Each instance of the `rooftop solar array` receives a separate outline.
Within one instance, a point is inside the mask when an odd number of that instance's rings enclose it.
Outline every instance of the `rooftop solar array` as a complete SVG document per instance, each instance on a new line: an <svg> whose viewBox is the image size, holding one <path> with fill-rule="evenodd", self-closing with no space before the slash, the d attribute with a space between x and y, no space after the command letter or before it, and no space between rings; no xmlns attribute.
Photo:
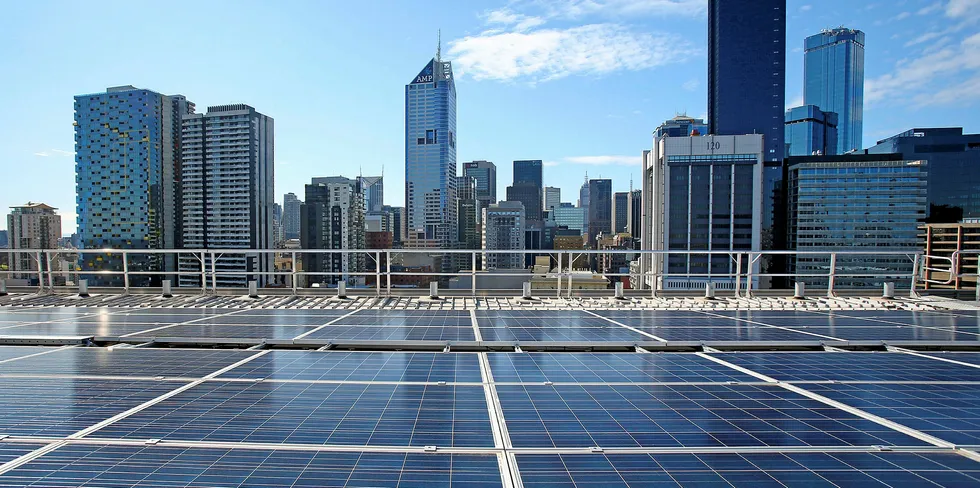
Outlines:
<svg viewBox="0 0 980 488"><path fill-rule="evenodd" d="M362 310L5 308L0 314L0 486L138 486L543 487L754 486L978 486L980 476L980 352L958 352L976 341L977 314L873 311L807 312L783 311L724 312L609 310Z"/></svg>

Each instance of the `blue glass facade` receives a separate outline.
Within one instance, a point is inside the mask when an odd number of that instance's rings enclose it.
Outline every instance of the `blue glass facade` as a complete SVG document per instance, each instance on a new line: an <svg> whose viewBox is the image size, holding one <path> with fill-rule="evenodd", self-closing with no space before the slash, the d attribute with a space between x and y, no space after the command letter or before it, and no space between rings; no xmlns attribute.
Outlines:
<svg viewBox="0 0 980 488"><path fill-rule="evenodd" d="M786 0L754 0L750 2L737 2L729 0L709 0L708 23L708 133L718 135L764 134L764 161L783 161L783 133L785 102L785 44Z"/></svg>
<svg viewBox="0 0 980 488"><path fill-rule="evenodd" d="M980 138L980 134L963 134L963 128L915 128L881 141L866 151L873 154L900 153L904 159L929 161L928 204L928 223L954 223L966 218L980 218Z"/></svg>
<svg viewBox="0 0 980 488"><path fill-rule="evenodd" d="M864 76L864 54L865 34L861 31L841 27L836 29L827 30L805 39L804 105L814 105L827 112L834 112L838 114L838 153L862 149Z"/></svg>
<svg viewBox="0 0 980 488"><path fill-rule="evenodd" d="M405 167L406 241L415 241L417 245L451 247L457 235L455 198L456 186L456 93L451 63L441 61L438 57L431 60L405 88Z"/></svg>
<svg viewBox="0 0 980 488"><path fill-rule="evenodd" d="M817 153L824 155L831 155L838 154L837 149L838 135L837 131L838 117L836 113L823 111L813 104L792 108L786 111L785 120L785 126L786 156L808 156Z"/></svg>

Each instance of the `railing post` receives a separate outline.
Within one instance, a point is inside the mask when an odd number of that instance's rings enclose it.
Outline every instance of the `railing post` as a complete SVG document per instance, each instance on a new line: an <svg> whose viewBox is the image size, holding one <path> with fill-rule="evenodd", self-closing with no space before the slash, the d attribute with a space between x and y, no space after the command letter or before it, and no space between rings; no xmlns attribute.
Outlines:
<svg viewBox="0 0 980 488"><path fill-rule="evenodd" d="M740 298L741 296L742 265L742 253L735 253L736 269L736 274L734 294L736 298Z"/></svg>
<svg viewBox="0 0 980 488"><path fill-rule="evenodd" d="M44 272L43 267L43 263L41 255L43 253L40 251L35 251L35 257L38 269L38 279L39 289L42 293L45 287L44 284L44 278L43 274Z"/></svg>
<svg viewBox="0 0 980 488"><path fill-rule="evenodd" d="M387 279L386 296L390 297L391 293L392 276L391 273L391 254L390 250L386 250L386 273Z"/></svg>
<svg viewBox="0 0 980 488"><path fill-rule="evenodd" d="M210 251L211 266L211 270L212 292L217 295L216 269L216 260L214 251Z"/></svg>
<svg viewBox="0 0 980 488"><path fill-rule="evenodd" d="M124 279L124 295L129 293L130 284L128 264L128 253L122 250L123 277Z"/></svg>
<svg viewBox="0 0 980 488"><path fill-rule="evenodd" d="M477 253L474 249L471 252L471 296L476 299L476 295L477 285L476 287L477 274L476 270L477 266Z"/></svg>
<svg viewBox="0 0 980 488"><path fill-rule="evenodd" d="M375 252L375 262L376 260L375 267L376 271L375 275L376 279L376 296L380 296L381 292L380 273L381 273L380 269L381 263L380 259L381 257L381 250Z"/></svg>
<svg viewBox="0 0 980 488"><path fill-rule="evenodd" d="M917 253L913 255L913 260L911 277L910 292L910 298L914 298L918 296L916 289L916 287L919 275L919 271L920 255ZM980 290L980 287L977 288Z"/></svg>
<svg viewBox="0 0 980 488"><path fill-rule="evenodd" d="M747 255L747 264L746 277L745 298L751 298L752 294L752 283L754 272L754 264L757 259L753 259L753 253L749 252Z"/></svg>
<svg viewBox="0 0 980 488"><path fill-rule="evenodd" d="M556 292L557 291L556 297L560 298L563 280L563 252L558 250L557 282Z"/></svg>
<svg viewBox="0 0 980 488"><path fill-rule="evenodd" d="M45 251L45 255L47 271L48 281L48 289L53 292L53 274L51 258L51 251Z"/></svg>
<svg viewBox="0 0 980 488"><path fill-rule="evenodd" d="M290 273L292 293L293 295L297 294L298 287L296 270L297 268L297 254L294 250L291 253L291 268Z"/></svg>
<svg viewBox="0 0 980 488"><path fill-rule="evenodd" d="M832 252L830 258L830 263L829 267L828 280L827 297L832 299L835 295L834 289L836 274L836 261L837 256L835 252Z"/></svg>
<svg viewBox="0 0 980 488"><path fill-rule="evenodd" d="M201 266L201 291L202 295L206 293L207 286L206 271L206 265L205 252L201 251L199 259Z"/></svg>

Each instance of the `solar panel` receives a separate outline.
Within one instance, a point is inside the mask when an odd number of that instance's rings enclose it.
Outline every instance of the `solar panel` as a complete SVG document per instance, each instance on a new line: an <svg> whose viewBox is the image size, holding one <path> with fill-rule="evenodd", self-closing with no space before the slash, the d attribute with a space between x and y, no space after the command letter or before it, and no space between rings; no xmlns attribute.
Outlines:
<svg viewBox="0 0 980 488"><path fill-rule="evenodd" d="M601 318L590 316L588 317L566 317L544 318L478 318L478 325L490 327L521 327L526 328L543 327L584 328L617 326L617 324Z"/></svg>
<svg viewBox="0 0 980 488"><path fill-rule="evenodd" d="M953 360L975 365L980 366L980 353L970 352L930 352L922 354L934 357Z"/></svg>
<svg viewBox="0 0 980 488"><path fill-rule="evenodd" d="M355 312L353 316L362 317L366 316L385 317L469 317L471 313L467 310L410 310L388 309L360 309Z"/></svg>
<svg viewBox="0 0 980 488"><path fill-rule="evenodd" d="M110 438L279 443L321 444L359 446L402 446L493 447L494 443L483 386L301 383L209 381L194 387L93 433L93 437Z"/></svg>
<svg viewBox="0 0 980 488"><path fill-rule="evenodd" d="M472 320L469 315L463 316L448 316L444 315L430 316L380 316L372 315L364 316L352 315L338 320L331 325L362 325L385 326L472 326Z"/></svg>
<svg viewBox="0 0 980 488"><path fill-rule="evenodd" d="M315 352L309 351L273 351L224 373L220 378L262 378L282 380L340 381L451 382L482 382L478 357L475 353L352 352L336 351Z"/></svg>
<svg viewBox="0 0 980 488"><path fill-rule="evenodd" d="M699 317L626 317L614 316L609 318L618 323L635 327L733 327L750 325L744 322L740 322L730 318L703 315Z"/></svg>
<svg viewBox="0 0 980 488"><path fill-rule="evenodd" d="M0 329L0 336L31 337L49 336L64 337L88 337L92 336L107 337L116 337L140 332L160 326L152 324L135 325L82 323L45 323L27 325L11 328Z"/></svg>
<svg viewBox="0 0 980 488"><path fill-rule="evenodd" d="M1 465L33 451L44 446L43 444L29 444L4 442L0 444L0 465Z"/></svg>
<svg viewBox="0 0 980 488"><path fill-rule="evenodd" d="M606 326L596 327L520 327L513 326L503 327L493 327L479 326L484 341L545 341L600 342L647 341L652 340L650 337L610 323Z"/></svg>
<svg viewBox="0 0 980 488"><path fill-rule="evenodd" d="M595 317L592 314L583 310L565 309L539 310L528 309L524 310L516 309L518 310L475 310L477 318L576 318L574 317L586 318Z"/></svg>
<svg viewBox="0 0 980 488"><path fill-rule="evenodd" d="M334 452L166 447L142 447L101 445L68 445L55 450L0 476L0 486L18 486L73 487L78 486L229 487L250 486L363 487L447 487L454 486L484 488L501 487L501 480L497 457L493 455L424 453Z"/></svg>
<svg viewBox="0 0 980 488"><path fill-rule="evenodd" d="M172 324L201 319L206 316L194 315L170 315L148 314L120 314L116 315L95 315L84 317L80 317L73 320L73 323L86 324L101 324L124 325L130 324L147 325L159 325Z"/></svg>
<svg viewBox="0 0 980 488"><path fill-rule="evenodd" d="M307 336L303 339L330 340L360 340L383 341L423 340L440 341L475 341L475 334L472 326L462 327L414 327L380 326L376 327L362 326L341 326L331 325L318 330Z"/></svg>
<svg viewBox="0 0 980 488"><path fill-rule="evenodd" d="M184 382L70 379L56 378L7 378L0 378L0 435L24 435L67 436L184 385Z"/></svg>
<svg viewBox="0 0 980 488"><path fill-rule="evenodd" d="M241 311L235 314L237 316L311 316L334 318L349 314L350 310L314 309L310 308L294 309L283 309L250 309Z"/></svg>
<svg viewBox="0 0 980 488"><path fill-rule="evenodd" d="M516 447L677 447L844 446L876 445L899 446L921 446L922 441L773 385L713 385L520 385L496 385L510 438Z"/></svg>
<svg viewBox="0 0 980 488"><path fill-rule="evenodd" d="M553 488L591 486L610 488L662 486L747 486L755 487L814 486L974 486L980 483L980 464L955 453L908 453L902 452L870 453L866 452L832 453L691 454L611 454L607 455L577 454L517 455L516 459L524 486L528 488Z"/></svg>
<svg viewBox="0 0 980 488"><path fill-rule="evenodd" d="M763 326L744 326L742 327L636 327L638 329L669 341L785 341L789 342L808 341L822 341L828 339L795 331Z"/></svg>
<svg viewBox="0 0 980 488"><path fill-rule="evenodd" d="M694 354L676 353L664 354L610 353L529 353L525 354L503 353L488 353L490 368L495 382L560 382L579 383L646 382L705 382L754 381L753 377Z"/></svg>
<svg viewBox="0 0 980 488"><path fill-rule="evenodd" d="M813 384L805 387L811 391L934 436L957 445L980 445L980 385L974 384Z"/></svg>
<svg viewBox="0 0 980 488"><path fill-rule="evenodd" d="M720 359L782 381L980 381L980 369L901 353L863 353L859 352L843 353L805 352L801 353L733 353L716 355Z"/></svg>
<svg viewBox="0 0 980 488"><path fill-rule="evenodd" d="M872 327L786 327L794 330L835 337L845 340L859 340L882 341L886 340L927 341L980 341L980 335L961 333L949 330L935 329L911 326L874 326Z"/></svg>
<svg viewBox="0 0 980 488"><path fill-rule="evenodd" d="M338 317L311 315L312 316L294 315L246 315L236 314L232 315L220 316L197 321L193 324L206 325L262 325L266 326L285 325L297 325L316 326L323 325L337 318Z"/></svg>
<svg viewBox="0 0 980 488"><path fill-rule="evenodd" d="M232 350L176 349L82 348L77 347L63 349L43 355L0 364L0 375L65 375L88 376L132 376L155 377L159 376L195 378L202 377L256 354L254 351Z"/></svg>
<svg viewBox="0 0 980 488"><path fill-rule="evenodd" d="M291 339L314 329L314 326L281 326L215 325L186 324L160 329L148 331L134 335L134 337L169 337L218 339L216 338Z"/></svg>
<svg viewBox="0 0 980 488"><path fill-rule="evenodd" d="M8 346L0 346L0 361L5 361L30 355L53 350L56 348L42 347ZM0 370L4 369L4 364L0 364Z"/></svg>

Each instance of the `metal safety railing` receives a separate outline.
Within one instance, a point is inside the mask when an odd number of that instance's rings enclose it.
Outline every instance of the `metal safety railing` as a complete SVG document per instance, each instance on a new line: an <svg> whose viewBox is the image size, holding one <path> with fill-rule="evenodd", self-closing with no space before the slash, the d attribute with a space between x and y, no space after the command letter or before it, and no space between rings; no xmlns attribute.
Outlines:
<svg viewBox="0 0 980 488"><path fill-rule="evenodd" d="M527 250L365 249L361 250L241 249L147 250L141 249L12 249L0 251L9 255L10 269L0 269L0 279L7 277L11 286L36 287L38 292L50 292L76 284L82 279L96 281L95 286L118 289L124 293L155 286L164 279L177 280L176 290L205 293L244 288L250 280L269 288L278 288L295 294L324 292L313 285L318 281L328 287L342 281L351 289L382 296L424 290L429 282L438 282L450 294L476 296L517 294L527 281L537 293L557 296L613 294L616 280L628 284L631 294L689 293L703 291L707 283L732 292L735 296L748 297L762 289L792 288L794 282L826 285L826 296L834 296L840 288L868 288L886 281L907 282L914 297L927 272L943 271L957 276L957 259L953 258L949 269L935 267L931 260L939 257L925 256L919 251L868 251L864 249L828 251ZM320 270L311 264L316 256L331 259L335 268ZM527 266L530 257L548 257L543 267Z"/></svg>

